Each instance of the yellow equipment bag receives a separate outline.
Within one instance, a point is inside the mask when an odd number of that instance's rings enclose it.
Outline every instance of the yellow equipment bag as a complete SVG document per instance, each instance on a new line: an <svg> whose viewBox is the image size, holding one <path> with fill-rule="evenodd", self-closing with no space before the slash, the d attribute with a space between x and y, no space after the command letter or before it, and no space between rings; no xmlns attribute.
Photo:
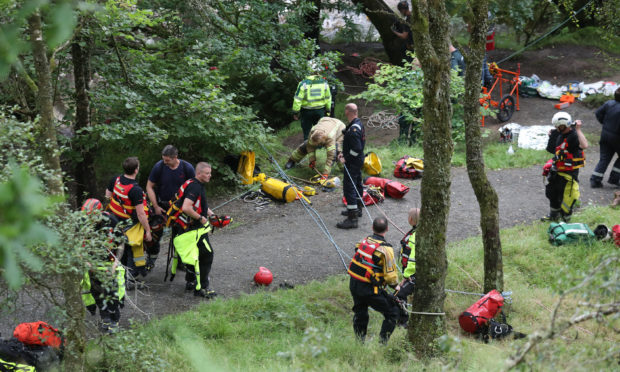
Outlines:
<svg viewBox="0 0 620 372"><path fill-rule="evenodd" d="M296 200L297 196L297 192L295 188L289 184L277 179L272 178L268 178L262 182L262 191L276 199L281 201L290 202Z"/></svg>
<svg viewBox="0 0 620 372"><path fill-rule="evenodd" d="M243 184L252 184L254 181L253 177L254 173L255 165L255 153L252 151L242 151L241 153L237 171L241 176Z"/></svg>
<svg viewBox="0 0 620 372"><path fill-rule="evenodd" d="M405 164L407 168L413 168L417 170L424 170L424 164L422 159L415 158L409 157L410 158L406 159Z"/></svg>
<svg viewBox="0 0 620 372"><path fill-rule="evenodd" d="M382 169L382 165L380 159L376 153L371 152L366 155L364 162L363 169L368 175L374 176L380 174Z"/></svg>
<svg viewBox="0 0 620 372"><path fill-rule="evenodd" d="M137 223L131 227L124 232L128 240L128 244L129 244L132 250L134 263L137 267L145 266L146 262L145 259L143 241L144 243L144 229L141 223Z"/></svg>

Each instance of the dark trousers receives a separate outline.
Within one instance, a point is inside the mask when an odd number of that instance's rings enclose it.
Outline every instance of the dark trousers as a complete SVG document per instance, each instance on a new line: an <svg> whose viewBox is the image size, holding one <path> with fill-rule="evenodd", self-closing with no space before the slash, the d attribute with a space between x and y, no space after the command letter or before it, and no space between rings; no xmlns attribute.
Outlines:
<svg viewBox="0 0 620 372"><path fill-rule="evenodd" d="M199 260L200 280L201 288L208 289L209 287L209 274L212 266L213 260L214 255L213 250L208 238L208 234L204 234L201 238L198 244L199 254ZM186 265L186 273L185 278L186 282L193 282L197 279L194 271L194 267L190 265ZM203 238L206 240L206 244L204 243Z"/></svg>
<svg viewBox="0 0 620 372"><path fill-rule="evenodd" d="M363 340L366 335L369 318L368 307L372 307L375 310L383 314L384 318L380 333L381 342L386 343L394 330L399 317L399 308L394 302L387 297L385 291L379 289L378 294L374 294L372 285L351 278L349 287L353 298L354 305L352 309L354 313L353 322L353 328L356 336Z"/></svg>
<svg viewBox="0 0 620 372"><path fill-rule="evenodd" d="M320 108L318 109L301 109L299 117L300 119L300 123L302 128L304 141L307 140L311 129L321 118L325 116L325 108Z"/></svg>
<svg viewBox="0 0 620 372"><path fill-rule="evenodd" d="M357 208L358 204L362 202L361 197L363 194L362 173L361 171L363 160L355 159L355 161L345 161L344 165L346 168L343 178L343 193L347 203L347 208L352 209Z"/></svg>
<svg viewBox="0 0 620 372"><path fill-rule="evenodd" d="M602 139L601 138L600 147L600 158L590 179L592 181L601 182L604 174L607 168L614 156L614 154L618 156L613 165L612 171L609 176L609 183L616 183L620 182L620 143L611 143Z"/></svg>
<svg viewBox="0 0 620 372"><path fill-rule="evenodd" d="M97 273L91 272L89 276L91 286L90 291L96 303L96 307L99 308L100 316L103 321L108 320L116 322L120 321L120 309L122 304L118 299L118 284L115 279L109 282L103 283L96 278ZM94 309L89 309L94 314Z"/></svg>

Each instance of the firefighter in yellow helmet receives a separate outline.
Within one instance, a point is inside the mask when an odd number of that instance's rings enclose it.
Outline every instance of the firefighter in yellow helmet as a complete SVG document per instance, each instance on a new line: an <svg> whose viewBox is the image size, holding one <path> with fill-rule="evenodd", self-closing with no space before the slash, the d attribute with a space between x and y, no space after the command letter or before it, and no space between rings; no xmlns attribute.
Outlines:
<svg viewBox="0 0 620 372"><path fill-rule="evenodd" d="M294 120L300 120L303 133L304 141L308 139L311 128L323 117L329 115L331 107L331 94L329 85L326 79L318 74L322 69L320 63L316 61L310 61L309 66L312 74L304 78L298 85L294 97L293 108Z"/></svg>
<svg viewBox="0 0 620 372"><path fill-rule="evenodd" d="M393 249L385 240L385 235L388 230L388 223L386 217L378 217L373 222L373 234L356 245L356 250L348 269L350 280L349 288L353 298L354 305L352 309L354 313L353 324L355 335L363 342L365 338L369 319L368 306L383 314L384 318L380 333L380 339L383 344L387 343L395 327L399 317L399 306L390 297L384 289L386 285L394 287L398 284L398 278Z"/></svg>
<svg viewBox="0 0 620 372"><path fill-rule="evenodd" d="M316 148L325 148L327 152L325 166L322 173L326 179L329 174L332 166L338 154L342 152L343 132L345 128L345 124L341 121L337 119L328 117L324 117L311 129L309 139L301 144L292 154L285 166L286 169L290 169L296 163L302 160L308 154L310 154L309 163L310 168L316 168Z"/></svg>

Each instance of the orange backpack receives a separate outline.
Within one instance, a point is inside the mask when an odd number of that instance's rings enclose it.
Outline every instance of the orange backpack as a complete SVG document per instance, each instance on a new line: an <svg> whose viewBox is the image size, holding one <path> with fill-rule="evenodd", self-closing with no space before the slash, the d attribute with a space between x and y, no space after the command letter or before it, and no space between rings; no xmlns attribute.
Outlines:
<svg viewBox="0 0 620 372"><path fill-rule="evenodd" d="M27 345L35 345L50 346L58 349L63 343L63 339L58 329L54 328L45 322L41 321L36 321L38 322L24 323L19 324L15 329L13 335L18 340Z"/></svg>

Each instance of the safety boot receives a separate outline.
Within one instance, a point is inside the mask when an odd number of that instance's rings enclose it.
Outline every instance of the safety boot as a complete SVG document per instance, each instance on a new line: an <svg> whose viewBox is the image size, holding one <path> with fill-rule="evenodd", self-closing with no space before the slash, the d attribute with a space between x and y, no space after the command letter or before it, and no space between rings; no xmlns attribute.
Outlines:
<svg viewBox="0 0 620 372"><path fill-rule="evenodd" d="M357 217L362 217L363 213L364 212L360 209L356 209L355 211L357 212ZM341 210L341 215L344 216L348 216L349 210L350 209L346 209L342 211Z"/></svg>
<svg viewBox="0 0 620 372"><path fill-rule="evenodd" d="M337 228L344 229L348 229L357 228L358 226L358 219L357 215L358 211L357 209L351 209L347 211L348 213L347 219L341 222L337 223Z"/></svg>
<svg viewBox="0 0 620 372"><path fill-rule="evenodd" d="M557 222L559 221L561 216L559 211L553 211L553 210L546 216L541 218L541 221L544 222Z"/></svg>

